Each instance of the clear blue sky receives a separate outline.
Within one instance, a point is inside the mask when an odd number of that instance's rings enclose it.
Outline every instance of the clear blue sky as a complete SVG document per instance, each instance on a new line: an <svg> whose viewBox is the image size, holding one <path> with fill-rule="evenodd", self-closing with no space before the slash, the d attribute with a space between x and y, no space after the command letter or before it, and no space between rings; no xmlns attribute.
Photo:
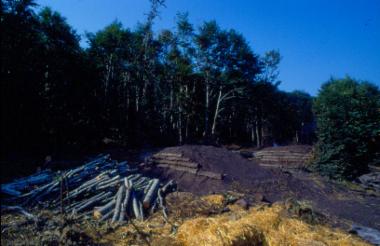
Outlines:
<svg viewBox="0 0 380 246"><path fill-rule="evenodd" d="M288 91L298 89L316 95L321 84L326 81L332 76L341 77L348 75L358 79L367 80L380 86L380 0L264 0L166 0L166 8L162 9L160 18L156 22L155 26L157 30L174 27L176 13L188 11L191 22L197 26L204 21L215 19L222 28L234 28L243 34L249 42L256 53L261 54L270 49L278 49L283 57L280 68L281 89ZM49 6L61 13L79 34L98 31L116 19L122 22L125 27L134 28L138 21L143 22L149 9L149 0L36 0L42 6Z"/></svg>

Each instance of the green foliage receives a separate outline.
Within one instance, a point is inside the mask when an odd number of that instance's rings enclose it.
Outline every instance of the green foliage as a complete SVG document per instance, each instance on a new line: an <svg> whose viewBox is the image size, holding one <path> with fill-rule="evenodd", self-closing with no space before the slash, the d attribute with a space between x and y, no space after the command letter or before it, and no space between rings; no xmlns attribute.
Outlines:
<svg viewBox="0 0 380 246"><path fill-rule="evenodd" d="M314 108L317 120L318 132L318 143L317 148L318 154L318 158L316 162L316 168L323 174L333 178L345 178L352 179L364 173L368 170L368 166L371 162L378 161L380 149L379 143L380 139L380 94L379 90L376 86L366 82L359 82L351 78L347 77L343 79L332 79L323 85L318 96L315 101Z"/></svg>
<svg viewBox="0 0 380 246"><path fill-rule="evenodd" d="M264 134L271 135L274 141L282 143L290 142L301 128L303 122L309 122L310 98L305 94L289 94L278 90L278 69L281 58L279 51L269 51L262 57L255 53L242 34L235 30L222 28L214 21L206 22L195 28L189 21L187 12L178 14L174 30L163 30L155 33L153 26L164 0L152 0L150 10L144 22L133 29L124 28L117 20L95 33L87 34L88 48L84 49L79 44L80 38L73 29L60 14L47 7L37 11L34 1L28 0L2 0L1 79L2 156L27 152L56 155L66 150L85 151L102 146L102 139L121 145L134 147L148 144L163 145L214 140L225 142L255 143L259 146L272 143L263 140Z"/></svg>

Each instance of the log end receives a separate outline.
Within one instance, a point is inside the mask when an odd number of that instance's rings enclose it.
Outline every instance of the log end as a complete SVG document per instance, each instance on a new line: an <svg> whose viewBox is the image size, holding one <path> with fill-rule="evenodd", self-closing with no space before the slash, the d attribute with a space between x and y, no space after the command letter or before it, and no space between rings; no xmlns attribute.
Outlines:
<svg viewBox="0 0 380 246"><path fill-rule="evenodd" d="M97 210L95 210L93 214L94 218L98 220L101 219L103 215L102 214L102 213Z"/></svg>

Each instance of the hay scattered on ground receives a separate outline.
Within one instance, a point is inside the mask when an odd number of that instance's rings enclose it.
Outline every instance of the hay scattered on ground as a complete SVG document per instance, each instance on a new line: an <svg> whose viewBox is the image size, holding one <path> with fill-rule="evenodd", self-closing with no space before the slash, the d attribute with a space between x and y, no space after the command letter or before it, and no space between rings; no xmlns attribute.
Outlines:
<svg viewBox="0 0 380 246"><path fill-rule="evenodd" d="M168 195L169 220L165 220L160 213L155 213L144 221L133 220L122 226L117 226L107 223L94 223L90 220L78 224L68 225L69 230L63 229L55 230L56 226L50 231L49 226L53 220L49 219L51 215L47 216L46 227L41 231L31 224L23 229L22 234L30 235L29 242L42 242L41 239L46 240L73 240L72 238L87 245L149 245L153 246L160 245L176 246L221 245L225 246L234 245L333 245L369 245L356 236L337 229L333 229L318 218L318 214L313 212L307 203L291 200L281 203L277 203L270 206L265 204L255 206L247 210L237 204L229 204L227 195L213 195L202 197L195 196L190 193L178 192ZM15 239L10 235L14 232L11 227L1 240L3 245L13 245ZM16 215L2 216L2 222L18 221ZM56 238L45 233L53 233L59 233ZM88 235L89 238L84 240L82 235ZM179 212L185 208L186 212Z"/></svg>
<svg viewBox="0 0 380 246"><path fill-rule="evenodd" d="M212 195L203 197L191 196L187 193L180 193L170 198L172 210L180 210L184 203L190 204L187 209L195 209L202 204L202 212L194 213L191 218L187 212L185 218L179 213L171 213L167 223L162 217L155 214L146 221L142 222L135 221L131 224L119 228L104 238L116 245L166 245L176 246L221 245L225 246L232 245L267 245L271 246L284 245L364 245L369 245L357 237L340 230L332 228L326 224L320 223L318 219L314 220L305 220L304 216L299 216L299 211L307 211L304 203L287 201L283 203L277 203L271 206L265 205L259 205L246 210L235 204L227 205L229 212L221 211L217 214L209 214L205 212L208 208L213 212L216 205L225 204L224 195ZM310 216L314 216L313 212Z"/></svg>
<svg viewBox="0 0 380 246"><path fill-rule="evenodd" d="M202 197L202 201L203 200L207 202L216 206L223 206L225 203L225 197L223 195L217 194L212 194L214 195L209 195Z"/></svg>
<svg viewBox="0 0 380 246"><path fill-rule="evenodd" d="M177 240L180 245L260 245L355 245L369 245L361 240L347 233L321 225L311 225L297 218L293 218L285 213L285 206L281 204L277 204L270 207L253 208L246 212L242 210L238 212L222 214L212 218L201 217L185 221L178 229Z"/></svg>

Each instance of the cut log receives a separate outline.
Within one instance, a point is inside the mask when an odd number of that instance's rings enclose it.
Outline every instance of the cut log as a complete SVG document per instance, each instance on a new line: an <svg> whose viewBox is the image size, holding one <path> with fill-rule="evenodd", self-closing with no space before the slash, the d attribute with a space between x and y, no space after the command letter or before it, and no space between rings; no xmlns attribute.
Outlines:
<svg viewBox="0 0 380 246"><path fill-rule="evenodd" d="M98 195L93 197L86 201L86 203L78 207L75 207L75 209L78 213L79 212L83 210L84 210L92 205L96 204L97 202L101 201L105 198L111 195L113 193L109 192L105 193L106 192L103 192Z"/></svg>
<svg viewBox="0 0 380 246"><path fill-rule="evenodd" d="M164 157L168 156L175 157L182 157L182 154L178 153L172 153L164 152L161 152L154 154L154 156L158 156L162 157L160 156Z"/></svg>
<svg viewBox="0 0 380 246"><path fill-rule="evenodd" d="M141 216L140 211L139 203L137 198L135 192L132 192L132 206L133 212L135 216L136 219L141 220L142 220Z"/></svg>
<svg viewBox="0 0 380 246"><path fill-rule="evenodd" d="M154 160L156 159L152 160L154 164L161 164L177 166L192 168L198 168L201 166L198 163L192 162L179 161L163 160Z"/></svg>
<svg viewBox="0 0 380 246"><path fill-rule="evenodd" d="M109 212L102 216L103 217L99 220L101 221L105 221L109 219L113 216L114 210L110 210Z"/></svg>
<svg viewBox="0 0 380 246"><path fill-rule="evenodd" d="M113 199L105 205L101 207L94 209L94 214L93 214L95 219L100 219L106 214L114 208L116 202L115 199Z"/></svg>
<svg viewBox="0 0 380 246"><path fill-rule="evenodd" d="M152 214L156 211L158 204L158 198L156 198L153 203L153 205L152 205L150 210L150 214Z"/></svg>
<svg viewBox="0 0 380 246"><path fill-rule="evenodd" d="M32 214L23 209L22 207L18 206L3 206L2 204L1 208L1 212L2 214L7 211L11 212L15 212L19 213L23 215L28 219L34 221L38 221L38 218Z"/></svg>
<svg viewBox="0 0 380 246"><path fill-rule="evenodd" d="M195 174L197 173L198 169L185 167L178 166L174 166L165 164L160 164L158 165L157 166L157 167L164 168L169 168L177 171L181 171L190 173Z"/></svg>
<svg viewBox="0 0 380 246"><path fill-rule="evenodd" d="M149 183L149 179L145 178L143 178L137 181L137 182L133 184L133 188L137 191L143 191L145 188Z"/></svg>
<svg viewBox="0 0 380 246"><path fill-rule="evenodd" d="M200 171L197 172L197 175L202 176L208 177L214 179L221 180L223 179L223 175L219 173L215 173L213 172L200 170Z"/></svg>
<svg viewBox="0 0 380 246"><path fill-rule="evenodd" d="M115 176L110 179L104 180L98 183L98 186L104 186L110 183L114 183L112 182L117 181L120 179L120 175L117 175Z"/></svg>
<svg viewBox="0 0 380 246"><path fill-rule="evenodd" d="M52 208L54 213L58 213L60 204L66 204L65 210L71 212L75 218L84 218L90 214L95 218L103 221L109 219L113 222L122 222L126 220L128 216L133 216L140 220L144 219L144 213L150 211L143 209L154 207L159 203L157 199L157 191L160 185L159 180L144 177L140 174L131 174L131 170L126 162L119 163L109 160L109 156L101 156L79 167L63 172L50 173L53 178L48 182L44 182L38 187L32 190L33 186L20 190L15 189L15 196L6 202L17 202L31 206L37 203L46 208ZM171 161L177 160L187 162L188 159L170 156ZM165 186L165 190L169 190L173 182L169 182ZM63 177L64 182L60 182L56 177ZM179 166L173 166L176 168L182 168Z"/></svg>
<svg viewBox="0 0 380 246"><path fill-rule="evenodd" d="M174 180L171 180L167 182L162 188L163 193L164 195L168 193L169 193L170 190L173 189L174 185L175 187L176 185L174 182Z"/></svg>
<svg viewBox="0 0 380 246"><path fill-rule="evenodd" d="M108 181L109 178L106 176L100 176L102 177L97 176L97 177L82 185L77 188L69 193L67 197L63 200L66 200L74 198L93 189L104 181Z"/></svg>
<svg viewBox="0 0 380 246"><path fill-rule="evenodd" d="M126 188L126 191L124 199L122 203L121 213L120 214L119 218L119 222L124 222L126 220L128 207L130 198L131 197L132 189L130 188Z"/></svg>
<svg viewBox="0 0 380 246"><path fill-rule="evenodd" d="M139 199L138 202L139 208L140 220L144 220L144 216L145 218L144 214L143 205L141 201Z"/></svg>
<svg viewBox="0 0 380 246"><path fill-rule="evenodd" d="M96 190L107 190L109 189L113 190L119 186L122 182L122 180L115 180L115 181L102 186L98 186L97 185Z"/></svg>
<svg viewBox="0 0 380 246"><path fill-rule="evenodd" d="M147 209L151 206L152 202L154 199L156 197L159 186L159 181L158 179L154 179L148 190L148 191L145 197L144 198L143 202L143 206L146 210Z"/></svg>
<svg viewBox="0 0 380 246"><path fill-rule="evenodd" d="M119 218L121 209L121 204L123 200L125 191L125 186L123 185L122 184L119 188L119 189L116 196L115 211L112 218L112 223L116 222Z"/></svg>
<svg viewBox="0 0 380 246"><path fill-rule="evenodd" d="M161 187L158 191L157 196L158 194L158 200L160 207L161 207L164 219L167 220L168 216L167 215L167 209L165 205L163 196Z"/></svg>
<svg viewBox="0 0 380 246"><path fill-rule="evenodd" d="M18 197L18 196L22 195L22 192L30 187L52 181L53 177L52 173L49 171L44 171L24 178L17 179L10 183L4 184L1 185L1 191L9 195Z"/></svg>
<svg viewBox="0 0 380 246"><path fill-rule="evenodd" d="M151 186L153 182L153 180L150 180L146 186L145 187L143 192L144 196L145 197L149 190L149 189Z"/></svg>
<svg viewBox="0 0 380 246"><path fill-rule="evenodd" d="M137 174L135 175L131 175L127 177L130 182L133 183L134 183L139 180L142 176L141 174Z"/></svg>
<svg viewBox="0 0 380 246"><path fill-rule="evenodd" d="M181 157L171 156L153 156L152 155L151 160L163 160L178 161L191 162L191 159L186 157L182 157L181 155Z"/></svg>

